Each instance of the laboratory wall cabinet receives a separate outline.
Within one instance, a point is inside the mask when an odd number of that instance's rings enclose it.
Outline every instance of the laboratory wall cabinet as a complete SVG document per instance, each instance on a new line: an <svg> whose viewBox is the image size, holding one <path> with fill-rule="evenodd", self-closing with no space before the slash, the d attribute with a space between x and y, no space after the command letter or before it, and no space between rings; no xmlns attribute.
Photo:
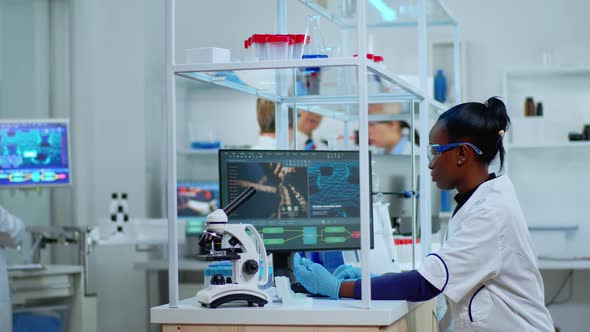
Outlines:
<svg viewBox="0 0 590 332"><path fill-rule="evenodd" d="M178 250L176 234L176 204L177 158L196 160L206 159L209 164L215 157L206 152L197 152L177 146L177 80L189 80L198 86L213 86L230 91L237 91L275 102L277 106L276 118L278 148L286 149L290 148L288 139L289 108L313 112L342 121L344 137L349 137L351 124L359 125L359 143L361 195L361 233L369 234L369 212L370 206L368 128L369 121L404 120L410 124L412 133L416 128L425 138L432 123L445 107L428 96L427 32L430 28L442 26L452 28L455 46L459 41L458 25L445 7L437 0L400 1L382 1L383 6L375 6L372 1L349 1L311 0L289 1L284 0L268 1L276 7L276 33L287 33L287 19L295 19L287 13L290 6L305 6L320 16L325 24L335 25L341 31L342 41L338 51L326 58L319 58L259 61L253 59L220 63L177 64L175 37L177 8L175 0L166 0L166 67L167 83L166 89L167 163L167 207L169 223L169 307L178 307ZM370 61L365 56L368 52L368 30L375 28L393 28L398 27L416 27L408 30L417 34L419 68L417 68L419 87L410 84L383 64ZM422 252L415 252L416 257L423 256L430 251L431 235L431 192L426 154L427 139L423 139L415 148L413 143L411 157L407 158L407 166L411 171L411 190L413 194L413 237L417 237L418 215L421 229ZM319 68L321 75L318 92L297 93L297 79L308 68ZM362 307L370 307L370 291L368 273L369 237L361 237L361 259L364 277ZM394 115L368 115L368 105L374 103L402 103L407 111ZM455 47L455 97L460 100L460 73L459 48ZM377 90L370 88L377 79L383 88ZM345 142L341 149L354 149ZM195 109L190 112L207 112L207 110ZM200 162L195 162L193 167L199 167ZM418 177L425 179L418 184Z"/></svg>

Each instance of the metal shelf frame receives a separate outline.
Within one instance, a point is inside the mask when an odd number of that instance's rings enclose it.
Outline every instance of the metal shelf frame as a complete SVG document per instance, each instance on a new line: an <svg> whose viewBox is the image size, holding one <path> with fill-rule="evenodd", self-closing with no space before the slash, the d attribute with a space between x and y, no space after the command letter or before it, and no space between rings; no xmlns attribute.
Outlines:
<svg viewBox="0 0 590 332"><path fill-rule="evenodd" d="M359 122L360 160L361 234L369 234L370 228L368 125L369 121L379 121L379 116L368 116L368 103L410 102L410 113L397 116L408 119L413 129L418 112L419 131L426 134L429 130L429 110L442 111L444 106L428 97L427 72L427 26L454 25L455 69L455 92L457 101L461 100L459 33L458 25L439 0L417 0L416 21L396 24L367 25L367 1L362 0L356 1L356 7L357 58L335 58L277 61L241 62L206 64L175 64L175 0L165 0L166 48L166 85L167 177L168 250L169 266L169 307L178 308L178 249L176 205L177 155L176 132L176 77L181 77L244 92L277 102L282 111L277 115L278 148L288 147L288 135L286 130L288 122L288 112L282 112L290 105L305 106L339 104L358 104L358 116L345 112L340 117L345 123L345 134L348 128L347 121L354 120ZM341 96L309 96L293 97L287 96L287 86L277 73L277 93L271 93L213 76L207 73L221 71L279 69L314 67L355 67L358 85L356 94ZM419 87L414 87L381 65L370 62L366 59L367 49L367 27L396 27L400 26L416 26L418 31ZM429 181L420 181L419 211L422 239L422 257L431 251L431 190ZM369 269L370 237L364 235L361 240L362 294L361 307L371 308L371 294ZM398 87L395 93L373 96L368 95L367 78L369 71ZM444 22L427 21L427 1L438 3L450 19ZM287 0L276 0L277 33L286 33ZM412 187L417 188L417 178L414 165L417 155L426 156L427 140L421 140L419 149L414 149L413 134L412 139ZM311 0L299 1L335 23L345 30L353 27L315 6ZM428 158L419 158L421 179L428 179ZM414 212L413 239L417 234L417 220ZM417 253L413 247L413 267L416 268ZM418 202L414 195L413 202L415 212ZM330 113L319 107L317 112L324 112ZM418 103L420 111L415 110ZM332 113L335 118L339 115Z"/></svg>

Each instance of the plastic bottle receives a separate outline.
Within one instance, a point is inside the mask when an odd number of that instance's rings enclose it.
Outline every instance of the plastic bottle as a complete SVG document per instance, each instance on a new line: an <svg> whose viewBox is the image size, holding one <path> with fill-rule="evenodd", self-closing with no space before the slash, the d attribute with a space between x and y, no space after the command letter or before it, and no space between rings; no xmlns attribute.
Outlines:
<svg viewBox="0 0 590 332"><path fill-rule="evenodd" d="M259 60L266 60L266 43L267 35L261 34L255 34L253 35L252 36L252 44L254 56Z"/></svg>
<svg viewBox="0 0 590 332"><path fill-rule="evenodd" d="M304 47L305 35L303 34L296 34L294 40L294 44L292 54L292 58L295 59L301 59L303 55Z"/></svg>
<svg viewBox="0 0 590 332"><path fill-rule="evenodd" d="M369 90L369 94L376 94L383 93L385 92L381 78L376 74L370 71L369 70L368 84ZM375 63L382 63L383 61L383 57L369 53L367 55L367 59L374 62Z"/></svg>
<svg viewBox="0 0 590 332"><path fill-rule="evenodd" d="M536 114L534 101L532 97L527 97L525 101L525 110L524 115L527 116L535 116Z"/></svg>
<svg viewBox="0 0 590 332"><path fill-rule="evenodd" d="M369 95L373 95L383 93L384 89L381 78L376 74L370 71L369 70L367 78L368 90ZM367 59L375 63L383 63L383 57L381 56L375 55L371 53L367 53L366 56ZM354 54L353 57L358 57L358 54Z"/></svg>
<svg viewBox="0 0 590 332"><path fill-rule="evenodd" d="M543 105L540 101L539 103L538 101L536 111L536 116L543 116Z"/></svg>
<svg viewBox="0 0 590 332"><path fill-rule="evenodd" d="M443 72L442 69L439 69L434 79L434 90L435 100L439 101L439 102L443 103L446 101L447 83L446 77L445 77Z"/></svg>
<svg viewBox="0 0 590 332"><path fill-rule="evenodd" d="M289 43L290 41L288 36L284 35L270 35L266 41L266 60L285 60L290 58L289 51Z"/></svg>

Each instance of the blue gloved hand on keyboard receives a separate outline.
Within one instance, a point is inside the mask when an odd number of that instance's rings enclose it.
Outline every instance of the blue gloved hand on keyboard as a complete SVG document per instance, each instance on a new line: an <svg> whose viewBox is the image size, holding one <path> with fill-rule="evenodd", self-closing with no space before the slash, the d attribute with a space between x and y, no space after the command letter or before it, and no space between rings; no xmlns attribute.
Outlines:
<svg viewBox="0 0 590 332"><path fill-rule="evenodd" d="M294 273L296 278L310 293L324 295L334 299L339 299L340 286L342 281L342 279L337 278L321 265L313 262L306 258L302 257L296 253L294 261Z"/></svg>
<svg viewBox="0 0 590 332"><path fill-rule="evenodd" d="M343 264L339 266L336 270L334 270L333 274L336 278L344 280L356 279L360 279L361 277L361 268ZM372 273L370 274L371 278L377 277L378 275Z"/></svg>
<svg viewBox="0 0 590 332"><path fill-rule="evenodd" d="M361 278L361 269L357 267L354 267L350 265L345 265L343 264L338 267L333 273L333 274L336 278L345 280L352 279L357 279Z"/></svg>

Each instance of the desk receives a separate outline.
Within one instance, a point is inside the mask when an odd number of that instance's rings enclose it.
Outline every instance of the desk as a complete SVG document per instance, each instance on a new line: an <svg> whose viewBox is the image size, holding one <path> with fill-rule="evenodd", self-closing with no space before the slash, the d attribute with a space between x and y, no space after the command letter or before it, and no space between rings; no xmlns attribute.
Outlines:
<svg viewBox="0 0 590 332"><path fill-rule="evenodd" d="M166 303L168 300L167 290L168 290L168 260L151 260L134 263L134 269L141 270L145 270L146 276L148 311L152 307ZM203 272L211 262L183 259L179 259L179 272L198 272L195 279L188 283L189 287L195 288L189 291L194 295L203 285Z"/></svg>
<svg viewBox="0 0 590 332"><path fill-rule="evenodd" d="M168 302L168 260L151 260L134 263L134 269L141 270L145 270L146 282L147 305L146 310L149 312L152 307L158 306ZM203 287L203 272L211 262L207 262L187 259L179 259L179 269L181 282L179 286L179 294L181 298L188 298L196 295L197 291ZM159 326L151 324L148 331L155 332L160 330ZM193 272L189 278L184 278L183 274ZM188 279L192 277L192 280L181 280L184 279Z"/></svg>
<svg viewBox="0 0 590 332"><path fill-rule="evenodd" d="M247 332L296 331L339 331L354 332L385 331L394 332L417 331L423 332L436 331L436 321L433 314L434 300L421 304L413 304L403 301L371 301L372 309L362 309L360 301L348 299L340 300L334 300L314 298L312 307L285 307L279 304L270 303L263 307L231 306L227 305L214 309L202 307L194 297L180 301L178 308L172 309L165 305L151 308L151 322L161 324L163 332L181 331L186 332L207 331L243 331Z"/></svg>
<svg viewBox="0 0 590 332"><path fill-rule="evenodd" d="M67 315L69 319L65 323L69 331L84 332L96 332L97 325L96 316L96 297L84 297L84 288L83 267L75 265L47 265L41 270L19 270L9 271L8 275L12 294L11 301L15 310L33 310L54 306L61 306L70 309Z"/></svg>

